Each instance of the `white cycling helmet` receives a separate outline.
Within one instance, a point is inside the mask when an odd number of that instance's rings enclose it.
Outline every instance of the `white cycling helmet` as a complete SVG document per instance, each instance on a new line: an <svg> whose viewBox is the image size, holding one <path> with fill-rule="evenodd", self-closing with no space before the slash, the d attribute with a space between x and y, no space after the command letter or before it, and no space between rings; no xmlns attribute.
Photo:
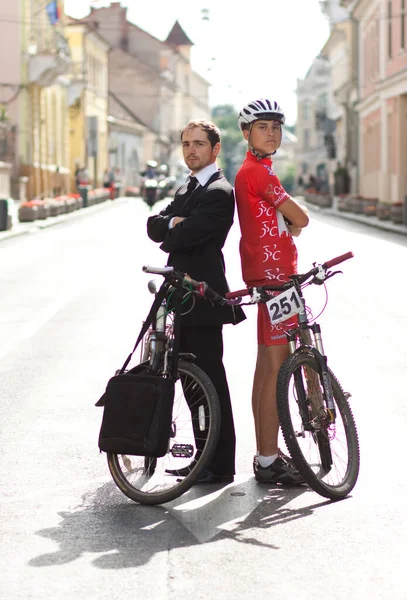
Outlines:
<svg viewBox="0 0 407 600"><path fill-rule="evenodd" d="M282 109L276 101L271 101L264 98L260 98L249 103L241 109L238 119L238 125L243 132L243 124L249 124L259 119L268 120L277 120L283 125L285 122L285 115Z"/></svg>

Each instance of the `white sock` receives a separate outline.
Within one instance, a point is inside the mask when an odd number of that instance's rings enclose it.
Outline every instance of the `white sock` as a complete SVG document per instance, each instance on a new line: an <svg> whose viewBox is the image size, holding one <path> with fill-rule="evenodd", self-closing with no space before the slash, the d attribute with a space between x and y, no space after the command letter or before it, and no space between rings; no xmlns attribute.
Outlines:
<svg viewBox="0 0 407 600"><path fill-rule="evenodd" d="M257 461L262 468L265 468L271 465L278 457L278 453L270 456L266 456L258 455L257 457Z"/></svg>

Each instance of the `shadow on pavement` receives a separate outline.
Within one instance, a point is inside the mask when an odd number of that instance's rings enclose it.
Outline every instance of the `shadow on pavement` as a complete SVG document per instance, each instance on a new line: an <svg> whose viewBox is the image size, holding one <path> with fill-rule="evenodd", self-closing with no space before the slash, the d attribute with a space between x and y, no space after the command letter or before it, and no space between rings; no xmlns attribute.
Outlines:
<svg viewBox="0 0 407 600"><path fill-rule="evenodd" d="M70 512L59 513L61 519L60 526L38 531L38 535L51 540L60 546L58 551L40 555L29 561L29 565L35 567L45 567L65 564L73 561L88 553L99 554L92 563L95 567L106 569L120 569L133 568L147 563L155 554L178 548L185 548L222 539L230 539L240 543L256 545L278 550L277 546L258 541L252 533L257 529L264 529L312 515L315 509L331 504L325 501L315 503L302 508L291 508L286 505L303 494L313 493L307 487L291 488L280 488L257 485L252 477L220 489L196 487L173 503L160 506L143 506L126 499L112 483L106 483L95 492L84 496L82 504Z"/></svg>

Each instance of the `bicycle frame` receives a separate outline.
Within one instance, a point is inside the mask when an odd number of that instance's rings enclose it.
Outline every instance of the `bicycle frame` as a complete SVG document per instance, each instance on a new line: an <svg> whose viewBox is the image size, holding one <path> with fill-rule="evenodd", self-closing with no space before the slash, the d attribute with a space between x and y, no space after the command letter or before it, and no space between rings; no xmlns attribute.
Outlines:
<svg viewBox="0 0 407 600"><path fill-rule="evenodd" d="M180 302L181 296L180 289L174 288L175 297L174 316L172 324L167 324L168 308L168 293L171 286L170 282L164 281L162 285L168 288L164 298L159 307L156 314L153 318L151 326L147 334L147 339L143 345L141 352L141 362L148 363L151 370L154 371L162 370L164 374L171 374L175 379L177 376L177 370L178 362L180 358L187 361L193 361L196 357L190 353L178 353L178 347L179 343L178 336L181 314ZM149 282L148 287L151 293L157 294L156 288Z"/></svg>
<svg viewBox="0 0 407 600"><path fill-rule="evenodd" d="M349 252L320 264L316 264L306 273L290 275L281 285L271 281L261 285L227 293L226 298L232 304L253 305L260 302L266 304L272 325L278 325L297 313L298 325L285 333L288 345L288 356L280 367L277 379L277 408L282 434L295 466L308 484L322 496L335 500L345 498L353 488L357 480L359 469L359 445L357 431L351 409L347 401L349 394L345 393L329 366L323 343L320 324L311 321L301 289L310 284L321 284L340 271L330 271L331 268L353 257L353 253ZM241 303L243 296L251 296L250 302Z"/></svg>
<svg viewBox="0 0 407 600"><path fill-rule="evenodd" d="M324 404L326 406L330 424L334 424L336 416L335 412L332 386L328 370L327 357L324 351L321 328L317 322L310 324L308 318L305 308L305 302L300 284L295 280L294 284L303 305L303 309L298 315L298 328L287 332L286 333L290 354L298 353L306 350L312 354L317 364L319 377L322 384L323 394L320 393L320 387L313 376L307 369L305 374L310 388L308 391L313 409L312 411L314 420L313 429L315 426L315 419L323 414L325 415ZM297 373L295 378L301 413L303 420L304 428L310 429L308 414L306 407L307 402L302 380ZM312 338L310 332L312 332Z"/></svg>

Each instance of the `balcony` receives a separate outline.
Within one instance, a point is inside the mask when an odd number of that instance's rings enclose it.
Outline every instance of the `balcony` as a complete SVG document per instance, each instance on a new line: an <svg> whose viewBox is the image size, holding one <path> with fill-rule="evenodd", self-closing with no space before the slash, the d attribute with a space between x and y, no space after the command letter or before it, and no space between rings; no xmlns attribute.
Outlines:
<svg viewBox="0 0 407 600"><path fill-rule="evenodd" d="M88 79L86 71L83 63L81 62L72 63L72 65L69 74L68 97L68 105L72 106L80 100L83 89L86 87Z"/></svg>
<svg viewBox="0 0 407 600"><path fill-rule="evenodd" d="M47 31L44 36L39 35L37 39L42 40L38 43L30 43L28 50L28 77L29 83L33 83L45 87L52 85L59 76L67 74L70 70L71 62L70 52L67 40L60 32L52 30Z"/></svg>
<svg viewBox="0 0 407 600"><path fill-rule="evenodd" d="M327 118L327 113L325 108L323 108L317 107L316 111L315 112L315 129L318 131L324 130L325 125Z"/></svg>

